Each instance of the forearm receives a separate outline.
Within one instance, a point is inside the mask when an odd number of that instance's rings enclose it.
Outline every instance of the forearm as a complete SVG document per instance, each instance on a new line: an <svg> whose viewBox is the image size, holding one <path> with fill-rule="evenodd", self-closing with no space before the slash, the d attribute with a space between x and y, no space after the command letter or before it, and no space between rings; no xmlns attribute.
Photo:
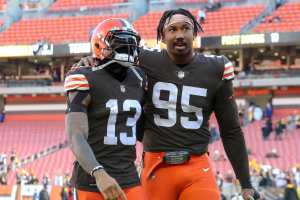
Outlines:
<svg viewBox="0 0 300 200"><path fill-rule="evenodd" d="M77 136L76 136L72 138L70 142L71 143L70 147L77 160L82 168L88 173L90 173L94 167L100 165L99 163L96 159L92 150L86 141L86 140Z"/></svg>
<svg viewBox="0 0 300 200"><path fill-rule="evenodd" d="M242 188L249 188L253 187L251 185L249 171L249 167L247 151L244 138L240 127L237 127L237 128L229 130L231 132L226 134L226 136L222 137L222 139L225 151L230 161L234 171L241 184Z"/></svg>
<svg viewBox="0 0 300 200"><path fill-rule="evenodd" d="M75 156L81 167L88 173L90 173L92 169L96 166L100 165L98 161L97 161L93 152L87 141L86 137L84 136L88 134L88 122L87 117L85 113L75 112L71 112L66 115L66 125L68 137L70 148Z"/></svg>

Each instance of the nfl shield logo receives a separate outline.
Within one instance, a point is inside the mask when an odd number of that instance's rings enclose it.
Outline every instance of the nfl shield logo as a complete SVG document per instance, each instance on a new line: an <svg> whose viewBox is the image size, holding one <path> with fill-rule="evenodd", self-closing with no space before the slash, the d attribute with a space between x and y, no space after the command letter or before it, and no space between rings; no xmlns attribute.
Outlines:
<svg viewBox="0 0 300 200"><path fill-rule="evenodd" d="M185 73L182 71L178 71L177 75L179 79L183 79L185 77Z"/></svg>
<svg viewBox="0 0 300 200"><path fill-rule="evenodd" d="M124 85L120 85L120 89L123 94L126 90L126 89Z"/></svg>

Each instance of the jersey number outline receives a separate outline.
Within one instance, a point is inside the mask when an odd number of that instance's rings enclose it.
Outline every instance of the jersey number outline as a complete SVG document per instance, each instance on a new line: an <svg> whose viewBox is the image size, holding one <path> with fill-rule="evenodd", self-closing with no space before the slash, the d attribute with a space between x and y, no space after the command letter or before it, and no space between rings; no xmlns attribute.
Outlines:
<svg viewBox="0 0 300 200"><path fill-rule="evenodd" d="M176 85L172 83L158 82L154 84L153 90L152 101L155 107L159 109L168 109L168 118L161 118L161 116L157 114L154 114L154 123L158 126L167 127L171 127L175 126L177 119L176 107L177 105L178 89ZM182 111L186 113L195 113L197 120L191 120L187 117L181 116L180 121L181 126L186 129L199 129L203 122L203 115L202 108L197 107L189 104L190 98L192 96L196 96L207 97L207 89L203 88L188 86L183 85L182 89L181 100L180 102ZM161 91L165 91L169 92L168 101L160 99Z"/></svg>
<svg viewBox="0 0 300 200"><path fill-rule="evenodd" d="M128 99L123 102L123 111L130 111L131 108L135 108L136 111L134 117L128 117L127 119L126 126L131 127L132 132L132 136L128 136L128 132L120 132L120 142L124 145L135 145L136 141L136 124L141 115L142 111L140 103L136 100L135 100ZM107 132L105 137L104 138L104 144L109 145L117 145L118 141L118 139L116 136L116 130L117 114L119 113L118 104L118 100L116 99L111 99L106 102L106 107L110 109L110 112L107 124Z"/></svg>

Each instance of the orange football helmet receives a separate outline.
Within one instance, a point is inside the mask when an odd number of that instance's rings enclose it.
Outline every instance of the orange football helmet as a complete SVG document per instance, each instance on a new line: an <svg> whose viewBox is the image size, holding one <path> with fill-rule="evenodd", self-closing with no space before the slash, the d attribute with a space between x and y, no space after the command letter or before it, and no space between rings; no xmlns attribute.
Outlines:
<svg viewBox="0 0 300 200"><path fill-rule="evenodd" d="M101 60L107 58L115 61L121 64L128 63L132 63L136 64L137 62L139 50L140 37L131 24L127 20L119 18L110 18L112 19L107 19L98 24L94 30L91 39L92 50L93 56Z"/></svg>

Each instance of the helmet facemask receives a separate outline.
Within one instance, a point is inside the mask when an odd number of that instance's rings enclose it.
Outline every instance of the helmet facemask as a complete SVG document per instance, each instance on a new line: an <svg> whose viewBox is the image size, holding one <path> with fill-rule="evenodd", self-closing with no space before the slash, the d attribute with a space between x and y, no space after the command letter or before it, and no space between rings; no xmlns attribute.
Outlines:
<svg viewBox="0 0 300 200"><path fill-rule="evenodd" d="M123 30L113 30L108 32L104 40L107 46L107 50L108 49L112 51L111 57L107 58L115 61L120 64L127 67L132 66L137 64L138 60L139 50L140 36L138 36L135 32L131 31Z"/></svg>

